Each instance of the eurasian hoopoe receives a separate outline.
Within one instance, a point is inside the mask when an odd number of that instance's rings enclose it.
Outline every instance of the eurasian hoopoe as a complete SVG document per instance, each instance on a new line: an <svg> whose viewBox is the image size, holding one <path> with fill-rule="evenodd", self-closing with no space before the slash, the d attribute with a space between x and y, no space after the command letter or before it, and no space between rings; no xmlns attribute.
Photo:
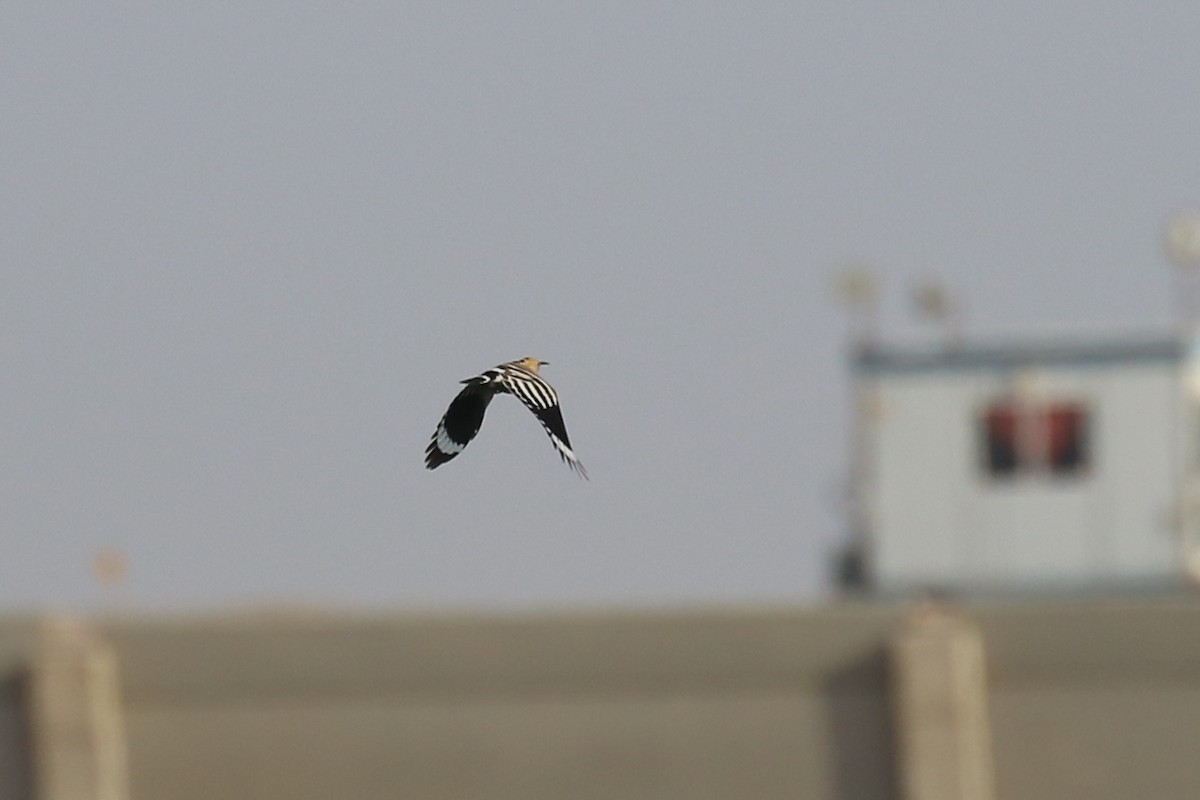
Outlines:
<svg viewBox="0 0 1200 800"><path fill-rule="evenodd" d="M548 363L531 357L502 364L461 382L466 385L452 402L440 422L425 452L426 467L432 470L460 454L479 431L488 405L496 393L513 394L538 418L564 462L586 479L587 473L571 447L555 390L539 374L540 367Z"/></svg>

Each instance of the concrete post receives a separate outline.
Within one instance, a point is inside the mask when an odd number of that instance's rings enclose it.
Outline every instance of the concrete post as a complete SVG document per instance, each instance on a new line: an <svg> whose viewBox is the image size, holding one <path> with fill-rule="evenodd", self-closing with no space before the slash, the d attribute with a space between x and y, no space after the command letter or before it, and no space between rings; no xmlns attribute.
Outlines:
<svg viewBox="0 0 1200 800"><path fill-rule="evenodd" d="M35 797L39 800L129 800L127 753L121 710L117 661L114 652L84 622L56 617L42 621L37 650L30 670L28 692Z"/></svg>
<svg viewBox="0 0 1200 800"><path fill-rule="evenodd" d="M917 610L907 618L891 645L890 660L897 743L899 783L904 800L994 800L994 773L987 705L984 644L978 629L967 620L930 605Z"/></svg>

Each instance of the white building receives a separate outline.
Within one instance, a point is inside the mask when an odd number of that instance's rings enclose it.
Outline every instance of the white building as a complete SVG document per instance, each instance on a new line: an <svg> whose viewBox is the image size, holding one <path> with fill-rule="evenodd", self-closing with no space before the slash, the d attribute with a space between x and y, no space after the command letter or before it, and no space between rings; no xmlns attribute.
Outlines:
<svg viewBox="0 0 1200 800"><path fill-rule="evenodd" d="M880 591L1026 589L1054 590L1100 586L1180 583L1200 563L1195 509L1200 506L1200 433L1196 421L1197 400L1188 379L1193 361L1177 339L1083 343L1055 342L997 347L967 346L937 350L864 349L854 360L858 440L856 487L859 550L868 585Z"/></svg>

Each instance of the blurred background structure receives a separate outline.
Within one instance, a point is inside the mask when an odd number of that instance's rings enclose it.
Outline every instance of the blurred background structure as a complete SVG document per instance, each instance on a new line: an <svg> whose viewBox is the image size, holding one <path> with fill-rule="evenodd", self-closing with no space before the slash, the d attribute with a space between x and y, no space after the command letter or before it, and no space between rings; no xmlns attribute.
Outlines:
<svg viewBox="0 0 1200 800"><path fill-rule="evenodd" d="M938 281L919 282L912 293L916 312L941 328L936 343L908 348L889 345L870 321L877 303L871 273L858 267L845 271L838 288L853 318L850 346L853 377L847 545L836 562L835 579L844 590L891 593L1088 592L1175 588L1200 580L1200 306L1200 215L1184 211L1168 220L1164 245L1174 267L1175 319L1169 333L1115 338L1070 336L980 344L965 340L960 302Z"/></svg>
<svg viewBox="0 0 1200 800"><path fill-rule="evenodd" d="M330 615L245 615L104 621L10 618L0 622L0 794L8 800L141 800L385 798L622 798L627 800L825 798L829 800L954 800L1188 798L1200 787L1200 761L1194 757L1200 714L1200 608L1191 597L1075 603L994 604L962 610L875 604L820 608L494 616Z"/></svg>
<svg viewBox="0 0 1200 800"><path fill-rule="evenodd" d="M1200 553L1193 535L1195 510L1187 501L1200 465L1196 398L1188 389L1188 343L1169 338L1082 342L1054 341L930 350L869 349L855 360L855 380L862 383L860 415L871 476L855 487L857 502L864 504L868 532L862 553L869 585L882 590L1070 589L1180 583Z"/></svg>

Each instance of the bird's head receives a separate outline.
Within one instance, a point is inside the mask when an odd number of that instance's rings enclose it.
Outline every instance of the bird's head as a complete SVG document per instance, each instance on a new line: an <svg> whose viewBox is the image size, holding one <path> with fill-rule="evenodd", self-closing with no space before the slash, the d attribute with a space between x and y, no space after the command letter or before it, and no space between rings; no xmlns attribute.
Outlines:
<svg viewBox="0 0 1200 800"><path fill-rule="evenodd" d="M525 357L516 363L535 374L538 374L540 367L549 363L532 357Z"/></svg>

